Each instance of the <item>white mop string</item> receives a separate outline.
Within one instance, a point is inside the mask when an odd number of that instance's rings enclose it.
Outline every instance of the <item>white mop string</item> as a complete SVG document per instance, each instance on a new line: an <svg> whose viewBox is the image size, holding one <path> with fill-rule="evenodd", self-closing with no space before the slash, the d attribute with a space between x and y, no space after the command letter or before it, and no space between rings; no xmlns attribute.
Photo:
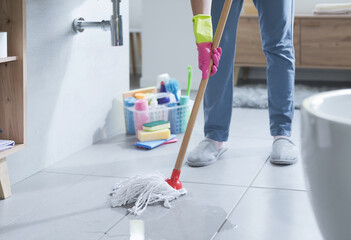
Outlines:
<svg viewBox="0 0 351 240"><path fill-rule="evenodd" d="M111 207L117 207L133 203L135 203L133 207L127 210L136 215L140 215L144 211L148 205L153 204L159 202L163 202L164 207L170 208L171 206L169 202L176 199L182 195L186 194L186 190L184 188L179 190L174 189L167 183L162 175L158 174L149 174L151 175L144 176L138 175L122 181L117 183L111 194Z"/></svg>

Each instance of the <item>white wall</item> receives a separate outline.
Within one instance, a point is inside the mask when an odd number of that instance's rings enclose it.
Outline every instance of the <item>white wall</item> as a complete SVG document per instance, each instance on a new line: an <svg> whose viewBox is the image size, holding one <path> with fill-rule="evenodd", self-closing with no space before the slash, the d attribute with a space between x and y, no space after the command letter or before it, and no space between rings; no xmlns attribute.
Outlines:
<svg viewBox="0 0 351 240"><path fill-rule="evenodd" d="M87 20L96 20L109 19L112 12L112 5L110 1L84 0L63 0L57 1L35 0L27 0L27 55L28 71L27 94L27 123L28 145L25 150L8 158L10 177L12 184L21 180L105 137L109 137L124 131L121 92L128 90L129 84L129 22L128 1L122 0L121 12L123 16L124 40L124 47L112 47L110 41L110 32L104 32L99 29L89 29L80 34L75 34L71 29L71 24L74 18L83 17Z"/></svg>
<svg viewBox="0 0 351 240"><path fill-rule="evenodd" d="M158 74L166 72L177 79L180 83L182 88L186 88L187 84L187 65L192 65L194 70L193 79L193 88L197 89L199 81L201 77L197 67L197 54L192 25L192 12L189 0L184 1L164 0L148 0L148 4L143 4L143 13L142 20L143 28L142 71L141 86L154 86L156 83L156 78Z"/></svg>
<svg viewBox="0 0 351 240"><path fill-rule="evenodd" d="M185 1L161 0L149 0L143 6L143 13L142 17L143 39L143 63L141 85L142 87L155 85L156 77L159 73L167 72L178 80L184 89L187 85L187 75L186 66L189 64L193 66L194 71L192 88L197 89L201 77L200 72L197 67L197 55L192 28L192 14L189 0ZM351 0L296 0L295 5L295 13L311 13L317 3L349 2ZM264 73L261 77L265 77Z"/></svg>
<svg viewBox="0 0 351 240"><path fill-rule="evenodd" d="M142 29L142 14L143 8L142 10L143 1L141 0L130 0L129 3L129 9L130 29L131 31L140 30ZM142 68L141 60L139 54L139 50L137 42L136 37L134 37L133 46L134 44L134 54L135 58L136 72L137 74L141 74L141 66ZM132 56L130 60L131 67L130 65L130 69L131 73L133 71L132 66Z"/></svg>
<svg viewBox="0 0 351 240"><path fill-rule="evenodd" d="M141 29L142 27L142 17L143 5L143 1L141 0L129 0L129 13L130 25L130 29Z"/></svg>

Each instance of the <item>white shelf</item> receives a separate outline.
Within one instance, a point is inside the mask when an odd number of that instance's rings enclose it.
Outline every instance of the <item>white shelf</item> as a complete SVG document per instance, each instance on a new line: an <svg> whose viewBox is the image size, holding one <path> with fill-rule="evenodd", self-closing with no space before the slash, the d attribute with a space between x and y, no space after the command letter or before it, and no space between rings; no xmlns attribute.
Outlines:
<svg viewBox="0 0 351 240"><path fill-rule="evenodd" d="M25 144L14 144L16 145L12 148L4 151L0 151L0 159L5 158L10 155L19 151L25 148Z"/></svg>
<svg viewBox="0 0 351 240"><path fill-rule="evenodd" d="M0 58L0 63L4 63L14 61L15 61L19 58L16 56L9 56L11 57L4 58Z"/></svg>

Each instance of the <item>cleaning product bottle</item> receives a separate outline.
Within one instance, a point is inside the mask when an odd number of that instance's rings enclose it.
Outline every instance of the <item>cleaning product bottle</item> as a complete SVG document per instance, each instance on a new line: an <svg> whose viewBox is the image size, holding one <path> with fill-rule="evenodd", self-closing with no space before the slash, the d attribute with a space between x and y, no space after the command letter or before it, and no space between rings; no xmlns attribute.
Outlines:
<svg viewBox="0 0 351 240"><path fill-rule="evenodd" d="M158 102L156 96L155 95L153 96L152 97L149 104L151 109L156 109L158 105Z"/></svg>
<svg viewBox="0 0 351 240"><path fill-rule="evenodd" d="M159 105L168 104L170 101L170 94L168 93L158 93L157 96L157 101Z"/></svg>
<svg viewBox="0 0 351 240"><path fill-rule="evenodd" d="M145 123L151 122L150 121L148 109L148 103L147 99L140 99L135 102L135 121L136 133L138 129L139 130L142 130L142 125Z"/></svg>
<svg viewBox="0 0 351 240"><path fill-rule="evenodd" d="M168 81L169 78L170 80L170 75L168 73L164 73L157 76L157 85L155 85L159 88L159 92L166 92L165 86L164 85L166 81ZM163 81L163 85L162 83Z"/></svg>
<svg viewBox="0 0 351 240"><path fill-rule="evenodd" d="M149 116L150 122L158 119L157 114L158 111L157 110L158 104L157 99L155 94L148 96L149 112Z"/></svg>
<svg viewBox="0 0 351 240"><path fill-rule="evenodd" d="M159 90L160 93L167 92L166 90L164 81L161 81L160 86L160 92Z"/></svg>
<svg viewBox="0 0 351 240"><path fill-rule="evenodd" d="M129 97L124 100L125 108L126 126L127 134L132 135L136 134L135 133L135 129L134 116L133 112L131 108L134 107L135 103L137 100L137 99L133 97Z"/></svg>

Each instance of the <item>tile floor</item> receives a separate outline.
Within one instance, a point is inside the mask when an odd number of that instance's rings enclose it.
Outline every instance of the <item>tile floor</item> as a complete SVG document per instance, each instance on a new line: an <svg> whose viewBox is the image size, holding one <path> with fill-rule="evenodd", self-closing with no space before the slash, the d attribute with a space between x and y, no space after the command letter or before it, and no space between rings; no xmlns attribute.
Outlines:
<svg viewBox="0 0 351 240"><path fill-rule="evenodd" d="M89 147L59 162L37 174L13 186L13 197L0 202L0 239L52 240L59 239L90 239L94 240L131 239L137 236L135 231L130 234L130 229L137 229L141 223L145 227L145 239L178 239L205 240L209 239L272 240L321 240L322 237L318 229L308 200L300 162L294 166L280 167L274 166L267 162L272 140L268 130L268 114L266 110L234 109L229 142L230 150L214 165L203 168L191 168L185 165L182 172L181 179L189 194L171 203L174 208L166 209L158 205L148 207L142 216L138 217L127 214L126 208L109 208L109 192L117 181L138 173L162 172L167 177L171 172L181 142L160 147L150 151L137 150L131 145L135 139L123 134ZM202 138L203 117L201 112L190 143L190 149ZM300 112L296 111L293 138L299 144Z"/></svg>

